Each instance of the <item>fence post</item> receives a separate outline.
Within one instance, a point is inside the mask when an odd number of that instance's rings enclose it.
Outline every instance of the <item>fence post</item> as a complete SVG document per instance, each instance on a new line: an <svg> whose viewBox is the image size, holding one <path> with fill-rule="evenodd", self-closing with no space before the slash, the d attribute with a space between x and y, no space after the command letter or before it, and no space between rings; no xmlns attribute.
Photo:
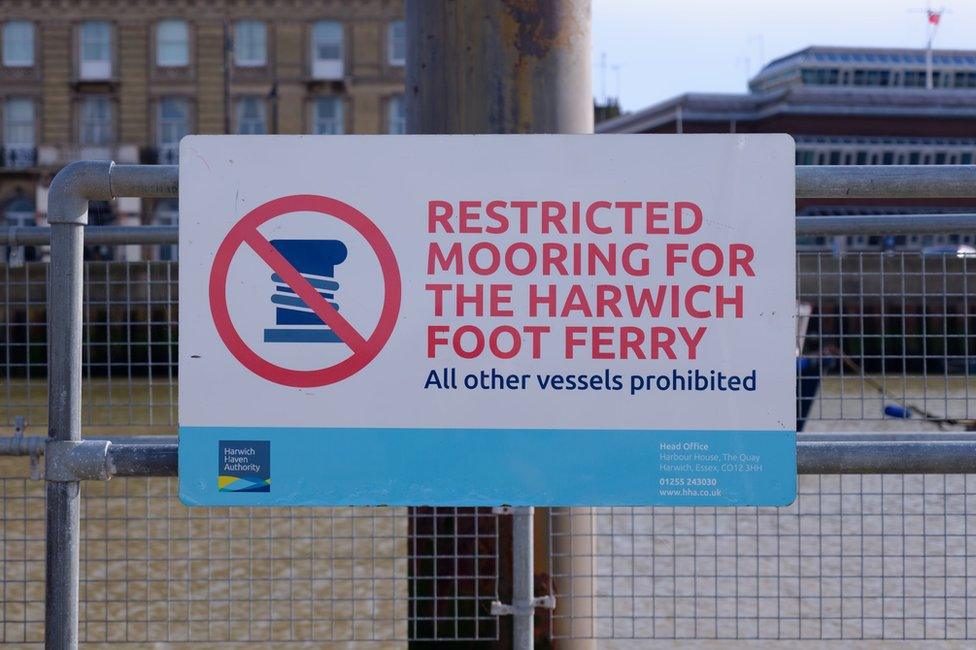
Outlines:
<svg viewBox="0 0 976 650"><path fill-rule="evenodd" d="M52 182L49 194L49 221L51 228L51 244L48 298L48 338L49 441L77 441L81 440L83 255L84 227L87 223L89 198L111 198L109 175L112 163L76 162L65 167ZM48 472L46 487L47 507L45 609L45 643L48 648L78 648L78 621L80 506L80 481L52 481Z"/></svg>
<svg viewBox="0 0 976 650"><path fill-rule="evenodd" d="M499 2L495 0L460 0L456 2L430 2L426 0L406 0L406 20L408 51L406 88L408 132L425 134L472 133L592 133L594 116L591 83L590 34L591 0L554 0L539 3ZM516 508L513 523L513 589L514 647L522 650L534 647L533 508ZM540 533L548 532L548 510L539 509ZM579 589L590 589L590 582L572 578ZM565 647L590 647L568 640L560 643ZM581 592L571 603L588 601ZM578 531L581 543L588 531ZM559 573L562 567L557 567L548 573Z"/></svg>
<svg viewBox="0 0 976 650"><path fill-rule="evenodd" d="M116 166L113 162L75 161L64 167L51 182L48 201L48 219L51 229L51 255L48 296L48 376L49 442L81 440L82 351L83 341L83 258L84 228L87 223L89 200L108 200L116 196L174 197L177 191L177 168L173 166ZM78 609L80 557L80 482L56 466L61 454L45 454L47 507L45 605L45 642L48 649L78 648Z"/></svg>
<svg viewBox="0 0 976 650"><path fill-rule="evenodd" d="M512 598L513 634L513 648L519 649L532 648L534 644L534 593L533 520L535 515L533 507L515 507L513 511L513 594Z"/></svg>

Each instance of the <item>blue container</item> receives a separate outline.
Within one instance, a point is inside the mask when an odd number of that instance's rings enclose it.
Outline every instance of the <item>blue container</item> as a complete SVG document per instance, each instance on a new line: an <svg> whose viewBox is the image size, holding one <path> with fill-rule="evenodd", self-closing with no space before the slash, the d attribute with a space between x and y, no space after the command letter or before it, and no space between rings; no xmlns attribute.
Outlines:
<svg viewBox="0 0 976 650"><path fill-rule="evenodd" d="M900 419L909 419L913 416L911 410L900 405L896 404L887 404L884 408L884 414L889 417Z"/></svg>

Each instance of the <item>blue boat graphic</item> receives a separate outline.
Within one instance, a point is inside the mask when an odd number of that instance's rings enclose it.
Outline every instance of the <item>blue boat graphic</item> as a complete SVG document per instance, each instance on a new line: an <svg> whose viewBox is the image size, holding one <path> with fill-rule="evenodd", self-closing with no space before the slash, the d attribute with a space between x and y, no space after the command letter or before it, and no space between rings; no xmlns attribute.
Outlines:
<svg viewBox="0 0 976 650"><path fill-rule="evenodd" d="M280 276L276 273L270 277L276 288L270 300L276 308L276 327L264 329L264 341L268 343L335 343L342 342L340 337L324 323ZM339 304L334 300L340 284L335 280L335 268L347 258L347 249L344 243L338 240L301 240L279 239L269 243L303 276L334 309L339 310Z"/></svg>

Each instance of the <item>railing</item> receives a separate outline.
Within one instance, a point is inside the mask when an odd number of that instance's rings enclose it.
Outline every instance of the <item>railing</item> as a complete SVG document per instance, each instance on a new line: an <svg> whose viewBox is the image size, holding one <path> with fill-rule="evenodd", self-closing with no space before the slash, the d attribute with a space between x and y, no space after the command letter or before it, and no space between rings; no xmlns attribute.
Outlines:
<svg viewBox="0 0 976 650"><path fill-rule="evenodd" d="M37 163L37 148L32 146L14 146L8 145L0 147L0 167L11 169L23 169L35 167Z"/></svg>
<svg viewBox="0 0 976 650"><path fill-rule="evenodd" d="M38 147L37 156L38 165L46 167L60 167L79 160L113 160L119 163L132 164L139 162L139 146L135 144L118 143L114 144L93 145L83 144L62 144L58 145L44 144Z"/></svg>
<svg viewBox="0 0 976 650"><path fill-rule="evenodd" d="M790 508L624 508L555 510L538 527L546 561L537 563L536 595L555 594L558 607L541 628L557 638L839 638L964 639L976 636L969 512L976 455L976 435L964 432L976 417L970 386L976 353L971 334L975 259L910 251L835 254L818 250L797 255L798 296L812 311L803 346L808 365L799 385L804 431L799 438L800 498ZM177 266L174 262L94 263L85 265L80 396L84 437L116 436L104 472L144 477L85 483L81 509L80 638L85 641L154 642L506 639L506 627L489 611L493 600L509 600L509 517L486 511L300 508L275 510L185 509L176 499L175 471L173 438L176 422ZM12 427L24 415L27 431L0 444L4 471L0 486L0 574L4 581L0 642L41 641L44 633L44 487L27 478L32 457L38 474L47 419L47 292L54 273L46 263L29 263L21 268L0 267L0 426ZM972 196L974 173L971 168L798 170L798 196ZM976 233L976 217L965 215L798 218L798 234ZM111 245L176 243L177 228L88 227L85 242ZM49 244L49 228L0 229L0 246Z"/></svg>

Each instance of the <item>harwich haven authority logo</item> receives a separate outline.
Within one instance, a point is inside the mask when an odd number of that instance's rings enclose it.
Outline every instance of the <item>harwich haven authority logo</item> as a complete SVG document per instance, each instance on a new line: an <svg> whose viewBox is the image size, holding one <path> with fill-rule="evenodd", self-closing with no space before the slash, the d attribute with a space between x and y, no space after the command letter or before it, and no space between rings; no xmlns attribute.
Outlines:
<svg viewBox="0 0 976 650"><path fill-rule="evenodd" d="M270 441L242 440L244 441L219 441L218 476L218 491L223 492L270 492L271 486L270 461Z"/></svg>

